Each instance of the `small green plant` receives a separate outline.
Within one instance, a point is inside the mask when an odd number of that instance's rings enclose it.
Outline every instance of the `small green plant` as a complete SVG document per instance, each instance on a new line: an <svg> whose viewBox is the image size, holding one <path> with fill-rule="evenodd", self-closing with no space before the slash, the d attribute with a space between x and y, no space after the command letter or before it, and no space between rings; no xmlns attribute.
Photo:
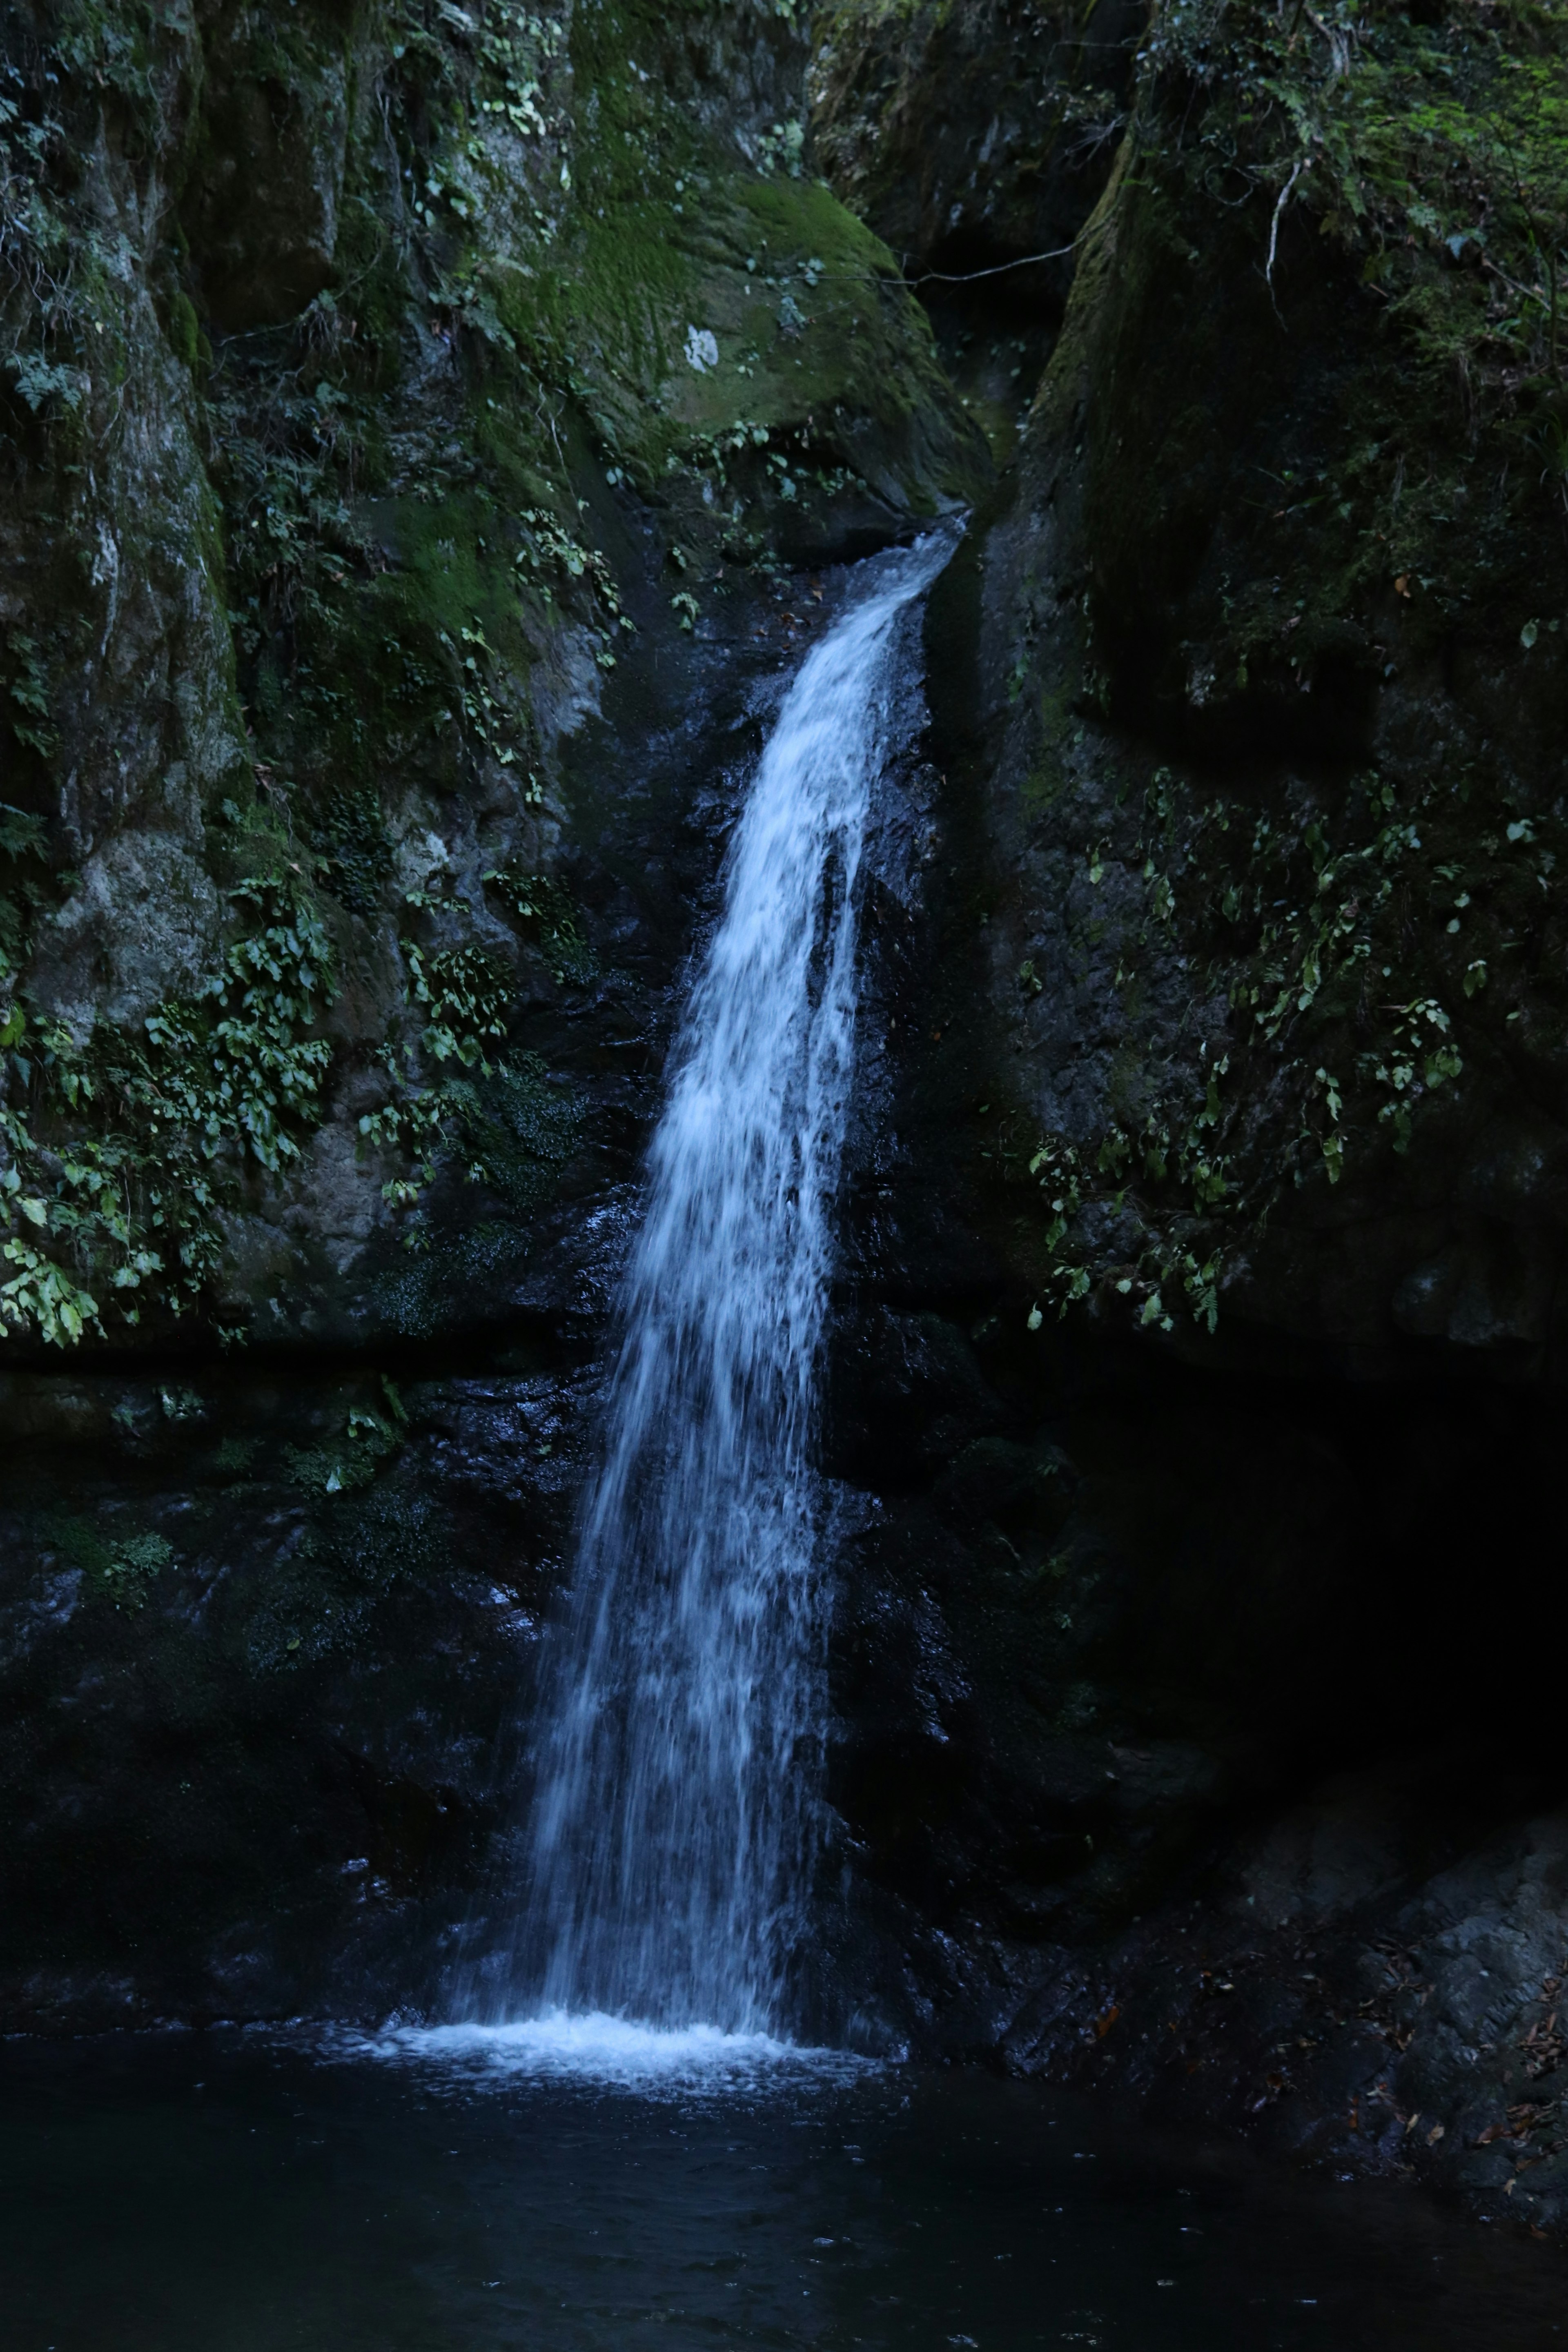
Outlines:
<svg viewBox="0 0 1568 2352"><path fill-rule="evenodd" d="M395 868L392 845L387 833L378 791L369 783L336 786L306 819L307 835L321 860L321 875L327 887L353 912L369 919L376 912L384 887Z"/></svg>
<svg viewBox="0 0 1568 2352"><path fill-rule="evenodd" d="M146 1604L149 1585L174 1559L173 1546L163 1536L148 1531L116 1537L106 1535L96 1523L78 1517L61 1517L45 1522L44 1538L85 1574L92 1589L120 1611L137 1611Z"/></svg>
<svg viewBox="0 0 1568 2352"><path fill-rule="evenodd" d="M521 860L513 858L483 877L520 921L523 923L552 967L556 982L585 987L596 977L599 963L585 938L579 908L566 887L553 877L527 869Z"/></svg>
<svg viewBox="0 0 1568 2352"><path fill-rule="evenodd" d="M219 1214L241 1196L247 1162L273 1176L300 1158L304 1137L319 1120L331 1047L317 1033L318 1012L333 992L331 943L309 899L271 878L250 878L229 894L243 924L226 950L220 972L193 997L164 1002L148 1016L142 1037L106 1027L81 1049L58 1024L28 1023L18 1008L7 1022L12 1059L25 1084L24 1108L0 1107L0 1259L16 1270L0 1284L0 1333L20 1329L56 1346L76 1343L89 1328L101 1331L108 1299L121 1322L136 1323L149 1300L179 1314L196 1304L222 1251Z"/></svg>
<svg viewBox="0 0 1568 2352"><path fill-rule="evenodd" d="M6 642L12 676L7 688L10 730L16 742L46 760L52 759L59 739L52 723L47 679L37 640L22 632L12 632ZM15 820L21 813L6 810L5 815ZM7 848L6 855L19 854L15 848Z"/></svg>
<svg viewBox="0 0 1568 2352"><path fill-rule="evenodd" d="M428 1013L421 1042L439 1064L455 1059L466 1067L486 1064L486 1045L505 1036L514 994L511 974L490 950L474 944L427 954L407 940L404 944L413 1000Z"/></svg>
<svg viewBox="0 0 1568 2352"><path fill-rule="evenodd" d="M397 1453L407 1429L407 1414L395 1383L384 1377L381 1384L385 1412L365 1404L350 1407L340 1441L331 1446L306 1448L285 1447L286 1472L291 1482L311 1494L323 1496L370 1486L383 1465Z"/></svg>
<svg viewBox="0 0 1568 2352"><path fill-rule="evenodd" d="M1403 1154L1410 1147L1413 1108L1424 1095L1434 1093L1463 1073L1463 1059L1451 1040L1452 1023L1447 1012L1435 1000L1418 1000L1397 1008L1398 1019L1391 1046L1381 1057L1371 1054L1362 1056L1363 1070L1387 1094L1377 1114L1379 1122L1392 1129L1394 1152Z"/></svg>

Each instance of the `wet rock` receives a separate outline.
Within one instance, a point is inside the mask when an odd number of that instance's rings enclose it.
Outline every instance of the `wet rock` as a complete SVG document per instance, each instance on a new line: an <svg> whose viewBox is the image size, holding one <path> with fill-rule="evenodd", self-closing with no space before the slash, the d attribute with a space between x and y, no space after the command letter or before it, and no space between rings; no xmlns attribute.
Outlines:
<svg viewBox="0 0 1568 2352"><path fill-rule="evenodd" d="M957 271L1055 251L1047 273L1030 281L1031 299L1047 285L1064 296L1071 277L1070 247L1105 181L1131 94L1131 56L1140 27L1136 13L1106 0L1086 17L998 4L957 12L931 6L897 12L848 1L824 12L811 76L813 151L835 187L907 265Z"/></svg>

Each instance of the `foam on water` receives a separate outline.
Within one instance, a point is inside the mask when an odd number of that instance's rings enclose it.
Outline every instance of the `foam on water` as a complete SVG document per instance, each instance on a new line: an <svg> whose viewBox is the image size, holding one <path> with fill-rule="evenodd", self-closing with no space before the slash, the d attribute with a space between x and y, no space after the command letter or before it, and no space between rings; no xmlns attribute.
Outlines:
<svg viewBox="0 0 1568 2352"><path fill-rule="evenodd" d="M333 2053L426 2066L470 2087L524 2080L574 2083L644 2094L783 2088L805 2080L847 2080L869 2071L876 2063L849 2053L801 2045L761 2032L729 2032L705 2025L666 2031L604 2013L571 2013L557 2010L527 2020L500 2025L461 2024L425 2027L393 2023L369 2033L338 2032L331 2038Z"/></svg>

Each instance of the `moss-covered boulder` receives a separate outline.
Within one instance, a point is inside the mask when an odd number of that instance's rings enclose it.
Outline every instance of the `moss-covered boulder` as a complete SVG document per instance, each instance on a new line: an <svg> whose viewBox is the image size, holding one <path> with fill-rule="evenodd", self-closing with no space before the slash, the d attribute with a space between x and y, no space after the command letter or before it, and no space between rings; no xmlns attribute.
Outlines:
<svg viewBox="0 0 1568 2352"><path fill-rule="evenodd" d="M992 1112L1020 1205L1039 1187L1031 1275L1042 1313L1084 1299L1099 1316L1172 1337L1270 1329L1392 1363L1437 1343L1521 1370L1551 1360L1567 1138L1559 1087L1564 1015L1557 971L1565 564L1555 247L1567 198L1558 124L1568 89L1561 12L1505 18L1384 10L1301 16L1167 9L1144 44L1134 114L1113 179L1087 228L1065 325L1031 416L1015 508L992 543L983 656L999 754L993 970L1008 1081Z"/></svg>

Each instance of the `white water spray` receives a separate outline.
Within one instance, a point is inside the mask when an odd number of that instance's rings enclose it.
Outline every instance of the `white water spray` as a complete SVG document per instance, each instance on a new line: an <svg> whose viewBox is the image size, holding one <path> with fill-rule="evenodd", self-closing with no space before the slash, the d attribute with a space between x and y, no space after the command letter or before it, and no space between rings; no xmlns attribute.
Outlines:
<svg viewBox="0 0 1568 2352"><path fill-rule="evenodd" d="M874 782L919 713L911 679L910 609L952 551L946 533L865 565L849 604L802 664L767 742L729 855L723 915L697 981L672 1058L668 1099L651 1148L647 1213L626 1280L604 1465L587 1503L572 1612L560 1631L545 1689L530 1889L508 1982L487 1999L490 2014L637 2021L666 2032L702 2026L730 2037L787 2032L789 1964L804 1936L816 1811L821 1714L813 1409L832 1256L831 1219L854 1066L859 880Z"/></svg>

